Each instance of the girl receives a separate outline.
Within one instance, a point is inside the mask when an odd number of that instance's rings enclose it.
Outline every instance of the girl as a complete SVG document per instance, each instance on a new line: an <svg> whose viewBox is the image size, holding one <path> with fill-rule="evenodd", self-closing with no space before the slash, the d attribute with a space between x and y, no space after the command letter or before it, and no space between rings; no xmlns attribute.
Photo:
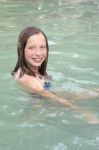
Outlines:
<svg viewBox="0 0 99 150"><path fill-rule="evenodd" d="M34 27L28 27L24 29L23 29L21 33L19 35L17 48L18 56L18 60L14 69L12 73L19 84L27 90L32 93L35 93L46 98L50 100L55 101L59 103L76 111L77 111L81 112L84 117L86 117L89 122L94 123L99 123L99 121L91 112L83 110L83 109L75 105L68 100L48 90L50 87L50 82L46 82L46 78L47 80L49 77L46 71L47 64L48 60L48 56L49 50L47 38L43 31L41 29ZM68 99L72 97L77 99L81 98L85 98L93 96L99 96L98 91L99 90L91 92L84 92L77 94L70 94L68 98Z"/></svg>

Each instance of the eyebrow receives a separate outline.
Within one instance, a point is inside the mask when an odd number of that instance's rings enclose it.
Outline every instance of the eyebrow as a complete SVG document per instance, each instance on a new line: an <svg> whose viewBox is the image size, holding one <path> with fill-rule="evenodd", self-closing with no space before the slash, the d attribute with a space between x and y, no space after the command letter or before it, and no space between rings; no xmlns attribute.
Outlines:
<svg viewBox="0 0 99 150"><path fill-rule="evenodd" d="M40 46L46 46L46 44L40 44ZM38 45L32 44L30 45L32 46L36 46Z"/></svg>

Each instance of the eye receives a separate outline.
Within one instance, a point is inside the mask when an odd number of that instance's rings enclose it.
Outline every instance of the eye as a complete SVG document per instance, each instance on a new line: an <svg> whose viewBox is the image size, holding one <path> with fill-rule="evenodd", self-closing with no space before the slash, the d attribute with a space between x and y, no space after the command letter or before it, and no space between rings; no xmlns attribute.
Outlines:
<svg viewBox="0 0 99 150"><path fill-rule="evenodd" d="M39 47L42 49L46 49L46 45L43 45Z"/></svg>
<svg viewBox="0 0 99 150"><path fill-rule="evenodd" d="M37 49L36 48L36 46L29 46L28 49L33 50Z"/></svg>

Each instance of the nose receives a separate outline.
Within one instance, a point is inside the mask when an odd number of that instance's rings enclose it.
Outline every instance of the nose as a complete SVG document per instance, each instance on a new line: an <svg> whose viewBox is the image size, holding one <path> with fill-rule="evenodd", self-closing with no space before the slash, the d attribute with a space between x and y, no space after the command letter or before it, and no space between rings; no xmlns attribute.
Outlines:
<svg viewBox="0 0 99 150"><path fill-rule="evenodd" d="M41 51L40 47L37 47L35 52L37 56L38 55L41 55Z"/></svg>

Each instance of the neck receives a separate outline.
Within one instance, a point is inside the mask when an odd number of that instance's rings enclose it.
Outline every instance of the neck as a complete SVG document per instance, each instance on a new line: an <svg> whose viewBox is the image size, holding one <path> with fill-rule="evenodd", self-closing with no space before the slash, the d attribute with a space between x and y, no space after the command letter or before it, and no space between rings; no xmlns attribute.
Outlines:
<svg viewBox="0 0 99 150"><path fill-rule="evenodd" d="M35 67L27 63L28 67L31 68L32 71L36 74L40 73L38 71L38 69L40 67Z"/></svg>
<svg viewBox="0 0 99 150"><path fill-rule="evenodd" d="M39 72L38 67L33 67L31 68L35 75L37 76L41 76L41 74Z"/></svg>
<svg viewBox="0 0 99 150"><path fill-rule="evenodd" d="M38 68L32 68L32 71L36 74L40 73L38 72Z"/></svg>

